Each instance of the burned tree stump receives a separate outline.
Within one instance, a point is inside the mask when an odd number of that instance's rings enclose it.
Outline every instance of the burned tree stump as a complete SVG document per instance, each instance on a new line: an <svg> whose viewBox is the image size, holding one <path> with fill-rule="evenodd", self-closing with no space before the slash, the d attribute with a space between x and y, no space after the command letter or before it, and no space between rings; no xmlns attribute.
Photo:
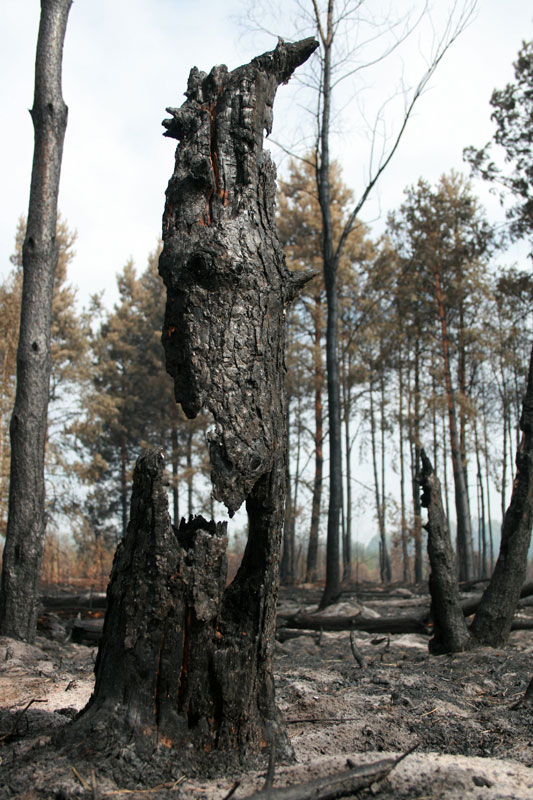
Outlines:
<svg viewBox="0 0 533 800"><path fill-rule="evenodd" d="M451 543L446 516L443 508L440 483L426 454L422 449L421 454L422 468L419 480L422 491L421 506L428 509L428 520L425 527L428 533L427 547L431 571L429 582L431 598L431 615L434 624L433 635L428 646L431 653L455 652L467 649L471 640L461 606L457 581L457 571L455 557Z"/></svg>
<svg viewBox="0 0 533 800"><path fill-rule="evenodd" d="M289 745L275 705L272 665L281 535L284 516L287 435L284 383L285 320L287 307L313 272L289 273L275 229L275 168L262 146L264 131L270 132L275 91L318 46L312 38L293 44L280 43L276 49L229 73L225 66L216 67L207 75L194 68L190 74L185 103L164 122L167 136L179 139L174 172L167 189L160 270L168 293L163 335L167 369L174 379L176 400L191 419L203 408L211 412L215 425L208 437L214 497L225 503L231 516L245 501L249 520L248 540L240 569L231 585L225 587L225 529L197 517L174 532L168 515L162 451L149 451L138 461L135 473L130 526L116 557L108 591L108 609L97 663L95 693L70 734L85 750L104 740L115 753L132 746L141 759L166 750L170 761L190 771L206 751L216 751L228 761L262 751L275 737L277 754L288 753Z"/></svg>

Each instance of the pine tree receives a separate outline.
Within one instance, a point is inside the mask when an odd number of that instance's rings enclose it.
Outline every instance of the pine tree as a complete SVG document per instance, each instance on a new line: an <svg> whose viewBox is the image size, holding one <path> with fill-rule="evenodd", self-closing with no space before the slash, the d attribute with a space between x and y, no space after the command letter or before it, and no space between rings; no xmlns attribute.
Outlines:
<svg viewBox="0 0 533 800"><path fill-rule="evenodd" d="M391 218L390 228L403 261L410 266L410 275L418 274L422 290L418 294L419 302L425 304L424 315L429 314L432 320L433 335L440 344L443 383L448 411L448 426L454 478L457 519L457 545L461 579L471 579L474 573L467 472L467 442L469 381L467 372L471 350L475 349L476 332L481 322L478 311L485 288L483 275L494 239L493 231L486 221L472 194L470 185L459 175L442 176L435 190L421 179L417 186L406 191L406 200L397 216Z"/></svg>

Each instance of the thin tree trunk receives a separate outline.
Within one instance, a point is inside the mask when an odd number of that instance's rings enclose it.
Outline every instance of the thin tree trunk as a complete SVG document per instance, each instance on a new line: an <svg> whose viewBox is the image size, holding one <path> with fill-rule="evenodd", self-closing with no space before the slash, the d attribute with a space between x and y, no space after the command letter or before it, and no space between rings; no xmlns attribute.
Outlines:
<svg viewBox="0 0 533 800"><path fill-rule="evenodd" d="M471 526L465 475L458 436L455 398L452 386L448 344L448 333L438 265L434 262L435 292L441 327L443 364L448 408L450 446L453 469L457 520L457 556L460 580L471 580L473 576L473 556Z"/></svg>
<svg viewBox="0 0 533 800"><path fill-rule="evenodd" d="M296 543L296 522L298 511L298 506L300 486L301 457L302 445L302 409L301 392L299 391L297 397L297 439L294 480L294 489L292 503L292 508L290 530L290 535L291 545L289 567L289 579L292 584L296 581L296 568L297 564Z"/></svg>
<svg viewBox="0 0 533 800"><path fill-rule="evenodd" d="M121 504L122 536L124 538L127 530L128 516L128 491L127 468L126 436L124 432L121 437L120 450L120 482Z"/></svg>
<svg viewBox="0 0 533 800"><path fill-rule="evenodd" d="M508 406L507 401L504 396L503 403L503 435L502 458L501 484L500 488L501 502L502 523L505 516L506 504L507 476L507 432L508 428L507 424Z"/></svg>
<svg viewBox="0 0 533 800"><path fill-rule="evenodd" d="M343 407L344 427L346 484L345 521L343 555L343 582L350 582L352 577L352 555L351 551L352 517L351 511L352 499L351 474L351 452L350 431L351 409L351 387L349 381L349 365L346 367L346 355L345 353L343 376Z"/></svg>
<svg viewBox="0 0 533 800"><path fill-rule="evenodd" d="M414 399L412 446L412 485L413 507L414 529L413 533L414 539L414 579L416 584L422 583L423 577L422 532L420 497L420 489L418 480L420 465L420 365L419 343L417 339L415 352Z"/></svg>
<svg viewBox="0 0 533 800"><path fill-rule="evenodd" d="M398 418L399 426L398 430L399 434L400 474L400 518L401 532L400 530L403 570L403 581L408 584L410 577L407 535L406 506L405 491L405 462L404 441L405 437L404 410L403 406L404 402L404 391L405 393L402 365L400 361L399 366L399 399Z"/></svg>
<svg viewBox="0 0 533 800"><path fill-rule="evenodd" d="M330 169L329 140L331 109L331 83L333 31L333 0L328 0L326 37L323 41L323 80L320 157L317 161L317 179L318 195L322 218L322 252L327 304L326 350L329 430L329 498L326 555L326 582L320 605L321 609L335 601L340 593L339 537L342 496L342 462L341 439L340 388L338 353L338 306L337 273L338 265L334 251L329 175Z"/></svg>
<svg viewBox="0 0 533 800"><path fill-rule="evenodd" d="M446 414L442 413L442 440L443 458L442 462L443 466L443 477L444 499L445 512L447 520L451 519L449 496L448 463L447 435L446 424Z"/></svg>
<svg viewBox="0 0 533 800"><path fill-rule="evenodd" d="M382 583L390 581L390 563L387 550L386 539L385 523L383 515L383 503L382 490L380 486L378 466L376 434L376 424L374 406L374 400L373 383L371 377L369 393L370 405L370 431L372 458L374 481L374 488L376 507L376 512L380 542L379 558L380 564L380 578Z"/></svg>
<svg viewBox="0 0 533 800"><path fill-rule="evenodd" d="M381 477L382 523L383 531L382 542L384 562L385 582L389 583L392 579L392 570L386 534L386 514L387 510L386 499L386 472L385 467L386 445L385 441L386 427L386 417L385 412L386 402L384 372L380 374L380 437Z"/></svg>
<svg viewBox="0 0 533 800"><path fill-rule="evenodd" d="M310 526L305 581L314 582L317 576L318 552L318 544L323 478L323 388L324 379L321 347L322 341L322 311L320 294L316 293L315 302L314 358L315 374L314 405L315 426L314 431L315 467L313 486L311 522Z"/></svg>
<svg viewBox="0 0 533 800"><path fill-rule="evenodd" d="M483 479L480 450L480 445L478 437L477 422L474 420L474 438L476 454L477 476L479 502L478 519L480 533L478 549L479 549L479 557L480 565L479 574L482 579L488 577L487 554L486 518L485 509L485 501Z"/></svg>
<svg viewBox="0 0 533 800"><path fill-rule="evenodd" d="M280 564L280 581L281 585L291 585L294 581L293 571L294 557L294 505L292 491L291 471L290 467L291 437L291 417L290 400L288 400L287 407L287 448L289 456L287 459L286 470L286 498L281 559Z"/></svg>
<svg viewBox="0 0 533 800"><path fill-rule="evenodd" d="M51 362L50 328L53 290L58 251L56 232L58 195L63 144L67 121L67 108L62 97L61 82L63 45L71 0L41 0L41 14L36 54L34 103L31 113L34 126L35 142L27 226L23 249L23 280L19 342L17 356L17 389L11 424L11 459L9 505L0 594L0 634L32 642L36 632L39 582L45 534L45 494L44 469Z"/></svg>
<svg viewBox="0 0 533 800"><path fill-rule="evenodd" d="M490 481L489 456L487 422L486 408L484 402L483 409L483 426L484 448L485 474L485 481L487 504L488 527L489 543L489 554L490 561L489 570L489 574L492 575L494 564L494 546L493 539L492 520L490 500Z"/></svg>

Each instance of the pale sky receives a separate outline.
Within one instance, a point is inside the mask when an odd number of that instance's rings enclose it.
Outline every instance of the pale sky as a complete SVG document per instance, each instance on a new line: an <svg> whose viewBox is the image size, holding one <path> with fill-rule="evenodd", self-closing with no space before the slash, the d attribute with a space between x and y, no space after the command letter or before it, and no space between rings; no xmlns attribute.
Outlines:
<svg viewBox="0 0 533 800"><path fill-rule="evenodd" d="M141 271L159 236L166 184L172 172L175 141L163 138L161 124L167 106L181 104L189 70L194 65L208 71L214 64L227 63L230 69L275 46L276 40L267 35L243 36L238 21L248 3L242 0L75 0L70 12L63 62L63 96L69 108L60 191L59 206L70 227L78 231L77 252L69 277L85 303L91 293L105 289L105 300L110 306L115 296L115 275L131 256ZM403 189L423 176L432 182L452 168L463 169L462 150L468 144L482 145L492 136L489 101L492 90L512 80L512 63L523 39L533 36L531 0L479 0L478 16L449 51L420 102L400 148L363 216L374 221L381 212L381 227L386 213L401 202ZM39 0L2 0L0 7L0 105L3 117L1 157L0 276L8 271L18 216L27 212L34 132L28 111L33 99L34 57L40 10ZM360 125L355 102L346 105L338 122L339 136L334 139L333 155L343 162L345 182L357 193L362 189L368 167L368 142L353 133ZM395 90L401 73L397 61L367 78L358 95L368 114ZM301 97L293 81L279 90L273 138L290 143L290 118ZM431 49L422 32L411 39L404 59L406 80L414 81L421 71L421 58ZM434 2L439 15L452 5L452 0ZM399 0L390 8L409 8L413 3ZM282 171L287 161L274 149ZM285 25L277 19L271 26L276 32ZM382 4L382 0L369 0L370 8ZM489 213L499 213L493 201Z"/></svg>

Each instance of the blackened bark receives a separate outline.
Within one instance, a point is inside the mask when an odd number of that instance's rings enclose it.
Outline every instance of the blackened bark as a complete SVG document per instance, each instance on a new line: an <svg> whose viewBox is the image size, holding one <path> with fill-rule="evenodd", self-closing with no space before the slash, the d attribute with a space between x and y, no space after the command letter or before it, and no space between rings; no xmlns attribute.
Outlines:
<svg viewBox="0 0 533 800"><path fill-rule="evenodd" d="M461 651L467 649L470 639L460 602L456 573L455 558L452 547L447 522L442 503L440 483L423 448L421 452L422 468L419 479L422 492L421 504L428 510L428 521L426 527L428 534L428 553L431 570L429 581L429 586L431 597L431 612L434 624L433 636L429 644L430 652L436 653Z"/></svg>
<svg viewBox="0 0 533 800"><path fill-rule="evenodd" d="M213 708L209 692L198 691L197 680L203 678L203 687L217 682L216 650L222 593L226 575L226 527L197 518L177 530L172 527L168 510L168 496L162 449L153 449L139 458L134 473L130 518L126 537L117 549L107 594L107 608L102 641L95 668L95 689L87 707L68 733L68 740L78 742L85 751L109 751L127 739L147 755L160 743L170 747L177 739L201 740L205 747L211 746L220 732L220 697L218 708ZM214 720L209 725L204 716Z"/></svg>
<svg viewBox="0 0 533 800"><path fill-rule="evenodd" d="M61 88L62 52L71 0L41 0L41 15L36 54L34 103L31 113L34 126L35 142L27 226L23 249L23 281L19 343L17 354L17 390L10 428L11 442L11 460L9 506L0 593L0 634L32 642L36 632L39 582L45 531L45 499L44 466L51 360L50 334L52 297L58 251L56 233L57 205L63 144L67 121L67 108L63 100Z"/></svg>
<svg viewBox="0 0 533 800"><path fill-rule="evenodd" d="M205 406L213 413L216 428L208 435L215 497L225 503L231 514L240 507L260 477L271 470L279 449L279 433L285 430L285 404L282 383L286 307L311 274L288 273L274 226L275 168L262 146L263 130L270 131L275 90L316 47L314 39L294 44L285 44L228 74L226 66L215 67L208 76L195 68L190 73L185 103L178 109L170 109L173 119L165 121L166 135L180 139L174 173L169 183L163 223L164 246L158 264L168 292L163 335L167 369L174 378L176 399L191 419Z"/></svg>
<svg viewBox="0 0 533 800"><path fill-rule="evenodd" d="M278 754L289 747L275 707L272 662L281 539L284 515L287 444L285 391L283 382L287 308L301 286L315 273L289 273L275 229L275 168L262 148L264 130L270 131L275 90L317 47L315 40L284 44L230 73L225 66L214 67L209 75L191 70L184 104L164 123L168 135L179 139L174 172L167 189L160 270L168 292L163 334L167 369L174 378L175 396L190 419L206 407L214 417L214 429L208 434L214 495L233 513L246 501L249 524L248 539L239 572L225 590L225 532L214 523L194 518L174 535L170 525L160 451L152 451L138 462L128 537L117 558L110 588L110 603L98 662L95 695L77 724L94 728L105 720L119 750L129 741L145 758L159 745L172 748L172 762L190 770L206 750L215 750L231 759L259 752L275 737Z"/></svg>
<svg viewBox="0 0 533 800"><path fill-rule="evenodd" d="M279 522L279 508L264 505L264 496L281 488L275 477L265 476L247 500L251 526L250 539L237 579L226 589L226 524L195 517L176 529L171 525L163 453L158 447L143 454L136 463L128 534L117 550L107 594L107 612L95 672L95 690L86 708L64 736L69 748L87 755L118 753L126 742L140 757L153 759L172 750L172 770L188 769L203 754L217 749L241 756L261 749L274 735L282 753L288 742L278 721L270 663L275 621L270 601L258 579L274 581L277 568L279 541L272 537L272 525Z"/></svg>
<svg viewBox="0 0 533 800"><path fill-rule="evenodd" d="M529 366L527 388L523 401L520 425L522 436L519 448L516 455L516 471L510 503L504 518L499 555L490 583L484 594L477 613L471 627L472 634L482 643L497 647L504 645L508 637L513 617L526 574L528 552L531 536L531 529L533 521L533 349L532 347Z"/></svg>
<svg viewBox="0 0 533 800"><path fill-rule="evenodd" d="M262 146L264 131L270 132L274 97L278 86L314 51L318 43L310 39L294 44L279 43L278 48L229 73L224 66L214 68L209 75L192 69L183 107L169 110L173 119L165 121L166 135L180 139L174 173L169 183L163 223L164 244L159 267L168 292L163 335L167 369L174 379L175 397L190 418L206 407L214 417L214 429L208 434L214 497L225 503L231 516L245 500L249 521L248 541L238 574L224 593L219 630L218 651L224 654L219 680L225 681L227 700L220 711L215 746L219 749L257 751L269 740L277 723L271 661L275 628L275 611L284 513L287 446L285 389L283 383L287 307L313 272L289 273L275 227L275 168ZM217 705L220 689L204 682L197 685Z"/></svg>

